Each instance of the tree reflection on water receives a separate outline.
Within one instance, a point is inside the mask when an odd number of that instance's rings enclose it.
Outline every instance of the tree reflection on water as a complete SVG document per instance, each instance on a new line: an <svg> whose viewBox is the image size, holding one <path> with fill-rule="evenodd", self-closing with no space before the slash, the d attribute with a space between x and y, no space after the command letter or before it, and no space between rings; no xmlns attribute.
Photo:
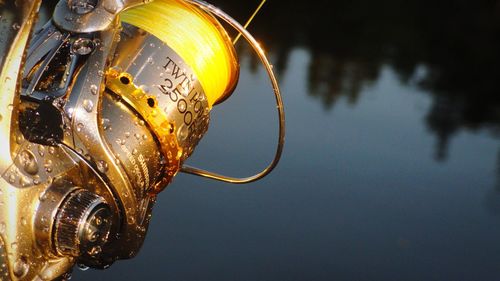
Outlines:
<svg viewBox="0 0 500 281"><path fill-rule="evenodd" d="M377 79L384 65L389 65L396 70L402 82L407 84L414 83L432 95L433 102L425 121L428 127L437 136L436 159L440 161L446 159L447 144L452 136L462 129L473 130L485 128L497 135L500 125L500 97L497 82L500 76L500 1L461 1L449 0L441 1L419 0L401 1L393 0L371 1L366 0L308 1L291 2L280 0L268 1L261 15L265 20L256 19L250 30L270 45L266 46L276 57L276 67L280 73L285 72L290 51L297 47L307 48L311 56L309 68L309 95L321 100L326 109L331 109L340 97L346 97L352 103L356 103L362 89ZM216 4L236 15L237 20L244 21L257 3L218 0ZM419 73L425 68L424 74Z"/></svg>

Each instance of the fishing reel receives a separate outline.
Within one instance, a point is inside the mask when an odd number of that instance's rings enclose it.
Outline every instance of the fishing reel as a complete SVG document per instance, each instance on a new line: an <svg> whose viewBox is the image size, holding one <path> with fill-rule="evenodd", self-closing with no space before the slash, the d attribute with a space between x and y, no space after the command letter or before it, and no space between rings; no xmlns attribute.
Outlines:
<svg viewBox="0 0 500 281"><path fill-rule="evenodd" d="M61 0L55 8L52 19L35 34L33 30L41 0L0 1L0 29L3 35L0 41L0 83L2 90L0 98L0 280L51 280L64 277L76 264L97 268L108 268L115 260L131 258L136 255L143 243L157 195L181 172L232 183L248 183L264 177L276 166L281 155L284 138L284 112L278 85L265 53L245 28L215 6L196 0ZM237 84L239 69L233 43L219 20L232 27L249 42L267 70L275 94L279 118L279 139L275 157L262 172L248 178L234 178L184 165L184 161L190 156L208 128L211 108L230 96Z"/></svg>

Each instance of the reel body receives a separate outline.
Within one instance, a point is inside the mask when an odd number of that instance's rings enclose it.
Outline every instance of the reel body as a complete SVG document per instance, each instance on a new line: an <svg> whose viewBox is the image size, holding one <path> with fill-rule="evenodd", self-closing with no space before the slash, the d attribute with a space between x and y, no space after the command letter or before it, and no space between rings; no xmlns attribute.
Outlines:
<svg viewBox="0 0 500 281"><path fill-rule="evenodd" d="M228 97L234 89L238 78L238 66L233 47L224 29L211 14L219 10L202 9L203 5L179 0L158 0L158 4L173 5L216 28L214 33L205 36L217 38L221 51L207 50L216 56L225 55L224 76L210 75L206 70L214 64L199 65L166 37L133 25L133 14L148 12L148 1L74 0L61 0L57 6L52 20L29 40L40 1L34 1L0 3L3 15L11 19L1 26L9 31L0 45L5 54L0 61L3 95L0 107L1 156L0 201L0 280L50 280L63 277L75 263L97 268L108 268L115 260L134 257L141 247L147 231L156 197L180 171L216 178L215 174L183 166L183 162L191 155L208 128L212 106ZM280 143L274 162L260 174L240 181L245 182L256 180L274 168L281 153L284 131L280 131ZM282 101L272 71L270 75L279 105ZM127 17L128 8L130 24L120 22L120 13ZM202 80L212 76L223 77L222 82ZM283 122L282 105L278 109Z"/></svg>

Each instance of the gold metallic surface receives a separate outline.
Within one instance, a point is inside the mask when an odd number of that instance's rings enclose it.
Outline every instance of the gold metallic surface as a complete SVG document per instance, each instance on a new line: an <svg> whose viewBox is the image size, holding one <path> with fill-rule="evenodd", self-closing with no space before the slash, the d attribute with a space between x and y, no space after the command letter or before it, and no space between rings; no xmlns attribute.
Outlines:
<svg viewBox="0 0 500 281"><path fill-rule="evenodd" d="M36 246L32 226L34 219L34 211L41 191L45 189L48 181L43 182L37 177L39 166L34 157L33 151L50 151L54 154L60 153L57 149L42 147L29 147L25 143L17 129L17 111L19 103L19 80L26 49L34 24L37 12L41 1L9 1L0 3L0 11L2 15L2 39L7 41L1 51L0 88L2 92L0 96L0 168L2 176L0 182L0 280L48 280L53 279L65 272L72 266L72 261L66 258L45 257ZM13 171L10 176L5 175Z"/></svg>
<svg viewBox="0 0 500 281"><path fill-rule="evenodd" d="M179 145L175 133L175 127L174 123L169 121L164 111L159 107L157 99L154 95L148 95L140 88L133 84L133 77L127 73L121 73L111 68L106 75L106 87L119 96L128 104L141 115L155 135L160 144L162 153L167 161L166 171L160 182L147 191L151 194L157 194L163 190L171 181L179 170L181 165L182 149Z"/></svg>
<svg viewBox="0 0 500 281"><path fill-rule="evenodd" d="M218 11L205 8L196 1L178 1L189 13L199 13L209 27L201 31L215 33L219 36L216 50L205 47L194 52L189 62L183 59L165 42L151 35L143 34L120 40L131 45L123 48L118 42L125 31L118 15L120 11L148 2L136 0L103 0L94 11L78 16L66 12L68 1L60 0L53 18L35 38L26 52L41 0L0 1L0 31L2 35L0 44L0 280L52 280L70 271L76 262L103 269L118 259L130 258L136 255L144 241L156 195L166 187L179 170L235 183L249 182L263 177L273 169L280 157L284 135L284 118L281 98L275 77L263 51L249 34L234 22L230 22L254 48L268 71L275 92L280 118L279 146L274 161L260 174L244 179L236 179L182 166L208 128L210 107L230 95L238 80L238 65L233 47L224 29L212 14L221 16ZM85 245L86 237L80 227L87 224L94 204L69 204L69 197L78 191L86 194L106 210L110 222L102 243ZM210 104L200 81L190 68L197 59L203 60L209 52L217 52L225 52L225 60L212 64L209 71L200 76L213 78L221 68L228 78L211 97ZM183 46L191 51L210 36L201 36ZM55 133L43 139L46 130L57 129ZM73 214L84 214L73 226ZM69 253L60 248L65 245L75 250ZM132 52L137 45L145 47L139 52ZM114 63L124 64L122 69L114 68ZM77 239L65 239L78 232ZM66 231L65 225L79 231ZM189 23L183 22L184 28L191 29ZM49 125L34 121L44 119ZM116 127L112 131L106 121ZM155 83L156 78L166 85ZM90 44L78 46L77 42Z"/></svg>

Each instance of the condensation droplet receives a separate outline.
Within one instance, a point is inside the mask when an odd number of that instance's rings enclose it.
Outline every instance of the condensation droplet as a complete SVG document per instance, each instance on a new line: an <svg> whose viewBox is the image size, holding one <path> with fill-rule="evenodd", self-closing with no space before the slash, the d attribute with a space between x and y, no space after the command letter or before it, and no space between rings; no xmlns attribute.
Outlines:
<svg viewBox="0 0 500 281"><path fill-rule="evenodd" d="M187 126L183 124L183 125L179 127L178 132L178 137L180 141L183 141L187 139L189 132L189 130Z"/></svg>
<svg viewBox="0 0 500 281"><path fill-rule="evenodd" d="M29 264L26 257L23 256L15 261L13 268L13 272L16 277L20 278L24 276L28 273L29 269Z"/></svg>
<svg viewBox="0 0 500 281"><path fill-rule="evenodd" d="M19 157L20 163L22 166L25 172L31 175L35 175L38 173L39 169L35 156L29 151L28 150L24 150L19 153Z"/></svg>
<svg viewBox="0 0 500 281"><path fill-rule="evenodd" d="M21 186L24 187L30 186L32 183L31 179L27 177L23 176L21 176L19 181L20 181Z"/></svg>
<svg viewBox="0 0 500 281"><path fill-rule="evenodd" d="M69 1L70 9L74 12L80 15L86 14L89 13L95 9L97 2L98 1L92 0L71 0L73 1Z"/></svg>
<svg viewBox="0 0 500 281"><path fill-rule="evenodd" d="M45 146L41 145L38 145L38 154L42 157L46 156L45 155Z"/></svg>
<svg viewBox="0 0 500 281"><path fill-rule="evenodd" d="M72 47L72 51L77 54L80 55L87 55L91 53L95 48L95 45L93 41L87 38L79 38L73 43Z"/></svg>
<svg viewBox="0 0 500 281"><path fill-rule="evenodd" d="M90 113L93 110L94 106L93 102L91 100L85 99L83 102L83 106L86 111Z"/></svg>
<svg viewBox="0 0 500 281"><path fill-rule="evenodd" d="M51 173L53 170L53 164L52 160L48 159L44 162L44 167L46 172L49 173Z"/></svg>
<svg viewBox="0 0 500 281"><path fill-rule="evenodd" d="M98 94L98 87L94 84L93 83L90 87L90 90L91 94L96 95Z"/></svg>
<svg viewBox="0 0 500 281"><path fill-rule="evenodd" d="M103 130L107 130L110 129L110 120L106 118L103 118L101 121L102 127L103 125Z"/></svg>
<svg viewBox="0 0 500 281"><path fill-rule="evenodd" d="M99 160L97 163L97 167L100 172L105 173L107 172L109 167L108 166L107 162L103 160Z"/></svg>
<svg viewBox="0 0 500 281"><path fill-rule="evenodd" d="M84 124L80 123L78 123L77 126L77 131L80 132L83 130L84 126Z"/></svg>

